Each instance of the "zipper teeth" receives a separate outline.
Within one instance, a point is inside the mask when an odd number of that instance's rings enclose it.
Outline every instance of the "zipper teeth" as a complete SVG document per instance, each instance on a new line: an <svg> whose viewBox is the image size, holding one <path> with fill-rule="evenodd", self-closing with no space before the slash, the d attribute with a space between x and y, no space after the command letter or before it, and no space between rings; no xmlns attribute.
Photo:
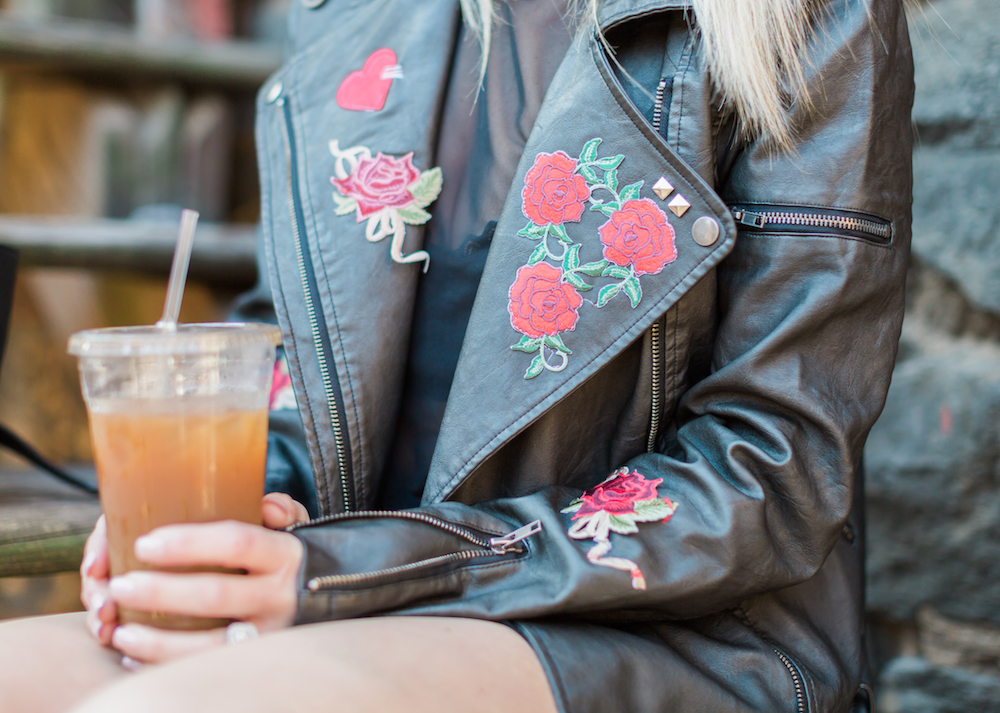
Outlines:
<svg viewBox="0 0 1000 713"><path fill-rule="evenodd" d="M764 212L755 214L760 216L764 223L774 223L800 226L830 228L861 232L877 236L884 239L890 239L890 227L871 220L830 214L780 212ZM752 215L754 211L741 211Z"/></svg>
<svg viewBox="0 0 1000 713"><path fill-rule="evenodd" d="M651 333L652 369L651 387L652 391L651 404L651 414L650 429L647 446L647 452L652 453L655 449L660 420L661 383L662 379L660 364L661 344L661 334L660 323L658 319L652 326Z"/></svg>
<svg viewBox="0 0 1000 713"><path fill-rule="evenodd" d="M292 182L294 178L291 165L292 160L289 115L290 110L283 98L279 105L283 111L286 155L288 196L292 230L298 268L302 285L310 327L328 405L328 409L335 440L344 509L350 510L349 492L345 464L346 455L341 422L337 407L328 365L321 343L320 329L311 292L308 287L301 234L295 209L295 203Z"/></svg>
<svg viewBox="0 0 1000 713"><path fill-rule="evenodd" d="M322 576L311 579L307 584L307 588L314 592L321 589L342 587L360 584L439 565L464 561L484 556L497 555L492 549L483 549L467 550L426 559L416 562L364 573Z"/></svg>
<svg viewBox="0 0 1000 713"><path fill-rule="evenodd" d="M662 117L662 112L664 101L664 96L667 83L666 78L661 78L656 89L654 106L652 122L654 130L659 135Z"/></svg>
<svg viewBox="0 0 1000 713"><path fill-rule="evenodd" d="M455 535L481 548L493 551L489 540L476 534L470 530L447 521L425 513L412 511L397 511L373 510L371 511L359 511L348 513L341 513L318 518L286 529L291 532L304 527L331 523L345 520L389 518L399 519L425 523Z"/></svg>
<svg viewBox="0 0 1000 713"><path fill-rule="evenodd" d="M797 668L790 658L777 648L772 646L773 649L791 675L796 693L797 709L798 713L807 713L804 684L801 676Z"/></svg>

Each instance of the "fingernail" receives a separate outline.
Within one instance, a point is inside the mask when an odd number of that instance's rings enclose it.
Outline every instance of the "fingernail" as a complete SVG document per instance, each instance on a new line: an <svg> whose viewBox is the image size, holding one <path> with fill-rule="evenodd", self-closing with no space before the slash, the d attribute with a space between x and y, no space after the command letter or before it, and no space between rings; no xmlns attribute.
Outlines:
<svg viewBox="0 0 1000 713"><path fill-rule="evenodd" d="M138 672L143 666L143 664L127 656L123 656L120 663L122 668L130 672Z"/></svg>
<svg viewBox="0 0 1000 713"><path fill-rule="evenodd" d="M112 644L119 649L135 647L139 642L139 638L135 632L127 626L118 626L115 630L112 636Z"/></svg>
<svg viewBox="0 0 1000 713"><path fill-rule="evenodd" d="M135 553L140 559L144 559L155 556L163 551L165 547L165 543L162 538L155 536L147 535L137 539L134 546Z"/></svg>
<svg viewBox="0 0 1000 713"><path fill-rule="evenodd" d="M127 596L135 592L137 588L135 582L127 576L113 578L109 584L109 591L113 597Z"/></svg>
<svg viewBox="0 0 1000 713"><path fill-rule="evenodd" d="M85 554L81 569L84 575L89 575L91 570L96 562L97 558L97 554L94 552L89 552Z"/></svg>
<svg viewBox="0 0 1000 713"><path fill-rule="evenodd" d="M101 637L101 631L103 627L103 623L98 619L94 619L94 620L90 622L90 629L92 633L95 638L100 639Z"/></svg>
<svg viewBox="0 0 1000 713"><path fill-rule="evenodd" d="M101 592L94 592L90 598L90 610L99 615L100 612L107 603L107 597Z"/></svg>

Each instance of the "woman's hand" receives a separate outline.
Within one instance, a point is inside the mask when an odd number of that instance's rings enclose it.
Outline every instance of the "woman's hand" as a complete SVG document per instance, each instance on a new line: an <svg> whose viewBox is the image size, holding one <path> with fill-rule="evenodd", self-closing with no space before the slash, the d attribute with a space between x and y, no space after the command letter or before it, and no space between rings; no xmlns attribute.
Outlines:
<svg viewBox="0 0 1000 713"><path fill-rule="evenodd" d="M195 616L230 618L251 622L264 632L290 626L296 610L297 577L303 550L295 536L273 531L308 519L306 509L286 495L270 494L262 502L263 521L267 529L236 522L176 525L160 528L137 540L135 549L137 558L155 568L214 566L247 570L247 575L215 574L174 574L162 572L136 571L108 581L107 541L102 519L88 541L83 566L83 598L92 632L103 645L112 645L131 659L149 663L165 661L226 643L224 629L205 632L172 632L134 624L117 626L117 606Z"/></svg>

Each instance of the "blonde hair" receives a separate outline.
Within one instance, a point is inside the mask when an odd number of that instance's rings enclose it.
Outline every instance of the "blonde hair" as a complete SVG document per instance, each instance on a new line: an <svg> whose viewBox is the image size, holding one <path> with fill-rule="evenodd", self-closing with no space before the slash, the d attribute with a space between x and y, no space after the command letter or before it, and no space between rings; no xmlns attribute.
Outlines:
<svg viewBox="0 0 1000 713"><path fill-rule="evenodd" d="M742 121L745 134L762 136L784 146L791 144L787 106L791 101L808 104L801 53L809 28L810 0L692 0L705 58L709 72L726 108L735 112ZM464 17L485 48L489 49L494 19L493 0L461 0ZM596 25L598 0L569 0L569 13L582 21ZM482 69L485 73L487 49L484 53Z"/></svg>

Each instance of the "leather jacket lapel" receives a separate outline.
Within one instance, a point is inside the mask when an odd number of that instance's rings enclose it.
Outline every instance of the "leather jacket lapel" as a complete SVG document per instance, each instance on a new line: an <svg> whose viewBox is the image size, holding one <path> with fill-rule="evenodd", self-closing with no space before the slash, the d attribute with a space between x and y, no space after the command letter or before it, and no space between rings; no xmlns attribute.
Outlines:
<svg viewBox="0 0 1000 713"><path fill-rule="evenodd" d="M298 343L290 364L294 385L310 395L326 393L330 408L307 415L318 469L330 471L338 461L344 497L321 497L325 510L365 507L374 495L374 482L389 450L405 365L413 299L422 260L402 265L390 256L412 255L421 249L426 211L440 190L439 173L433 171L440 111L460 20L457 0L432 0L411 5L407 0L389 0L344 7L333 3L315 12L317 20L338 28L301 51L268 86L281 88L269 102L267 86L262 93L261 122L274 124L260 131L258 136L285 136L287 161L272 148L268 157L276 184L269 189L276 195L290 194L291 230L274 229L268 237L271 255L301 255L298 275L293 260L281 259L285 272L271 278L283 293L298 292L279 312L294 311L301 304L316 306L312 341L292 333L290 318L284 320L286 343ZM398 189L414 191L420 185L416 202ZM293 191L284 187L291 163ZM393 242L405 230L405 244ZM317 16L335 12L335 18Z"/></svg>
<svg viewBox="0 0 1000 713"><path fill-rule="evenodd" d="M632 342L731 250L736 233L734 221L720 198L651 128L619 87L596 37L580 34L555 77L529 140L496 231L466 336L425 491L425 503L446 499L487 457L597 371ZM711 242L693 239L694 223L701 219L701 227L719 231ZM644 248L636 247L654 233L659 236ZM652 189L663 177L660 189L662 198Z"/></svg>

